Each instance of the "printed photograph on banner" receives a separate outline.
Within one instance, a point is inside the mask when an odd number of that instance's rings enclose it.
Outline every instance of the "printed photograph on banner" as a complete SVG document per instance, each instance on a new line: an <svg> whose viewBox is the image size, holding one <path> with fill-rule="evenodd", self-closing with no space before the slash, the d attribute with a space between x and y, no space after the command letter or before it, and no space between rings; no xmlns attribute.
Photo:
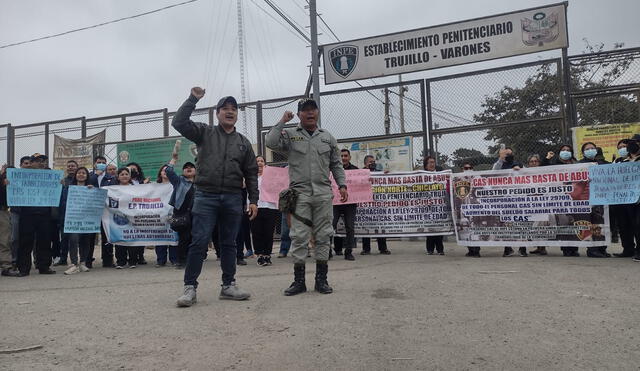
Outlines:
<svg viewBox="0 0 640 371"><path fill-rule="evenodd" d="M347 149L351 152L352 163L361 166L364 162L365 156L370 155L374 156L378 171L400 172L413 171L413 138L409 136L405 137L378 140L373 140L354 142L343 142L338 144L339 149Z"/></svg>
<svg viewBox="0 0 640 371"><path fill-rule="evenodd" d="M452 175L451 190L451 200L458 244L465 246L537 246L543 243L548 246L577 246L591 247L607 245L610 241L608 206L591 206L589 202L589 168L595 164L576 164L569 165L526 168L519 170L469 171Z"/></svg>
<svg viewBox="0 0 640 371"><path fill-rule="evenodd" d="M355 235L359 237L398 237L422 236L450 235L454 233L454 226L451 212L449 190L451 171L436 172L416 171L415 172L391 173L373 172L370 179L373 196L373 200L369 202L358 203L355 221ZM345 231L342 219L338 223L337 236L344 236Z"/></svg>
<svg viewBox="0 0 640 371"><path fill-rule="evenodd" d="M102 223L109 242L115 244L126 246L168 245L173 246L178 245L177 233L170 228L169 220L174 208L168 204L173 190L171 184L164 184L152 183L139 185L121 186L122 185L103 187L109 192L105 202L106 206L102 215Z"/></svg>

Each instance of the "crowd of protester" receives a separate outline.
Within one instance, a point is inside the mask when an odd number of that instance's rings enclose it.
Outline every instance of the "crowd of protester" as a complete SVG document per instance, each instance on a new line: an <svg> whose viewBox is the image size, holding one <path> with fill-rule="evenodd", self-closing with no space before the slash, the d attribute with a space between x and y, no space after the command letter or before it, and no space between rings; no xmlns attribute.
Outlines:
<svg viewBox="0 0 640 371"><path fill-rule="evenodd" d="M8 184L5 164L0 174L0 262L3 276L25 277L29 275L33 265L40 274L54 274L53 266L65 267L64 274L69 275L90 271L94 266L94 247L97 241L97 234L64 233L65 212L69 185L100 188L113 185L134 186L151 182L137 163L132 162L121 168L107 162L104 156L96 156L92 172L71 159L67 164L59 207L8 207L6 188ZM174 207L171 226L178 234L178 246L155 246L156 267L164 267L169 264L179 269L184 269L192 236L191 211L196 191L194 183L197 171L195 163L189 162L183 163L181 175L174 168L178 161L178 155L174 153L171 160L158 170L155 183L171 183L173 189L169 203ZM291 244L288 216L279 213L277 205L263 200L258 200L258 216L252 220L244 214L236 240L238 265L247 265L246 259L255 258L258 266L271 266L276 224L280 224L280 244L277 258L287 257ZM500 148L498 158L492 168L496 170L582 163L608 164L601 149L596 143L588 142L583 144L577 154L571 145L559 145L557 154L551 151L542 156L534 154L528 156L525 163L518 162L512 148ZM613 242L621 242L623 250L613 256L640 261L640 204L610 205L610 223ZM144 247L111 245L102 229L100 235L101 263L104 268L133 268L146 264ZM357 241L354 235L355 203L334 207L333 227L336 228L341 217L347 234L343 237L334 237L332 256L344 256L345 260L353 261ZM617 144L618 152L614 162L640 161L640 134L632 138L620 140ZM48 156L37 153L20 159L19 167L25 169L48 169ZM426 253L444 255L443 235L426 237ZM605 246L587 248L587 256L597 258L611 257ZM548 255L547 247L539 246L528 252L526 247L519 247L519 256ZM342 164L345 170L359 169L351 161L351 153L345 149L341 151ZM434 157L424 157L424 171L441 171ZM257 156L258 188L262 188L262 175L266 162L264 156ZM377 238L377 248L381 255L391 254L385 238ZM379 170L373 156L365 156L362 169ZM562 254L568 257L579 257L578 247L561 247ZM214 229L211 240L218 256L220 252L220 232ZM371 254L371 240L363 237L361 255ZM469 246L467 257L480 257L480 248ZM474 171L474 163L464 162L459 171ZM506 246L502 256L507 257L515 254L513 247ZM244 208L249 202L244 189Z"/></svg>

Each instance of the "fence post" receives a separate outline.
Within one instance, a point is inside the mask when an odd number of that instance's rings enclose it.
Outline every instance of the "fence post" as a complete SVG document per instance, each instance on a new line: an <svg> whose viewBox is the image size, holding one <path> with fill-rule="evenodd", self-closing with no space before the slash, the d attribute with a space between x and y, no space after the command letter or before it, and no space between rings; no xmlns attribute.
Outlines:
<svg viewBox="0 0 640 371"><path fill-rule="evenodd" d="M568 55L567 48L562 48L562 63L563 67L562 72L564 89L565 101L565 118L562 129L562 135L565 140L568 140L568 136L569 128L575 126L577 121L573 106L573 100L571 94L571 86L570 65Z"/></svg>
<svg viewBox="0 0 640 371"><path fill-rule="evenodd" d="M81 119L81 138L86 138L87 134L87 128L86 117L83 116Z"/></svg>
<svg viewBox="0 0 640 371"><path fill-rule="evenodd" d="M266 152L264 147L263 149L262 137L261 132L262 134L263 121L262 108L262 104L259 100L256 104L256 121L257 131L256 135L257 141L257 149L260 155L265 156L266 156Z"/></svg>
<svg viewBox="0 0 640 371"><path fill-rule="evenodd" d="M425 136L429 135L428 136L428 141L423 141L424 143L423 156L427 156L428 154L435 155L432 151L433 151L433 138L432 109L430 81L425 79L424 85L421 86L421 102L423 106L423 130L425 130Z"/></svg>
<svg viewBox="0 0 640 371"><path fill-rule="evenodd" d="M209 125L212 126L214 125L214 111L213 107L210 107L208 110L208 115Z"/></svg>
<svg viewBox="0 0 640 371"><path fill-rule="evenodd" d="M169 119L168 110L169 109L165 108L163 110L163 135L164 137L168 137L169 135Z"/></svg>
<svg viewBox="0 0 640 371"><path fill-rule="evenodd" d="M122 116L121 119L121 141L126 141L126 116Z"/></svg>
<svg viewBox="0 0 640 371"><path fill-rule="evenodd" d="M15 160L15 133L13 128L11 124L7 124L7 159L8 165L13 166L14 166Z"/></svg>
<svg viewBox="0 0 640 371"><path fill-rule="evenodd" d="M49 156L49 125L48 123L44 125L45 147L45 156L46 154L48 158Z"/></svg>

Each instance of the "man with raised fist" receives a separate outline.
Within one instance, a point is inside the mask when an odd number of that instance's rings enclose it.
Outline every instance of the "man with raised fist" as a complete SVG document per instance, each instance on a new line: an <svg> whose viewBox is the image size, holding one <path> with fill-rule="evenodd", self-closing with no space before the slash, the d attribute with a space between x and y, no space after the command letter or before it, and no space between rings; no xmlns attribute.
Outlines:
<svg viewBox="0 0 640 371"><path fill-rule="evenodd" d="M287 155L289 163L290 193L297 195L294 212L292 213L290 235L292 242L291 254L294 259L294 283L283 293L287 296L299 294L306 291L305 278L305 262L311 235L315 238L315 253L316 265L315 290L326 295L333 291L327 281L330 241L333 234L332 220L333 214L332 200L333 196L329 174L331 172L340 189L341 202L346 202L348 197L345 174L336 140L329 132L317 126L319 110L315 101L311 99L303 99L298 102L298 117L301 123L293 128L284 128L284 124L294 118L293 112L286 111L280 121L269 132L266 137L266 146L273 150Z"/></svg>
<svg viewBox="0 0 640 371"><path fill-rule="evenodd" d="M196 165L197 173L195 180L196 190L192 211L192 241L189 247L184 277L184 294L177 300L177 306L188 307L196 303L197 278L200 274L214 226L218 224L222 241L221 252L222 284L219 299L244 300L249 298L250 294L240 289L235 283L236 261L236 247L235 242L243 212L242 187L245 180L249 201L248 213L251 220L257 215L258 188L256 159L251 144L248 139L236 131L235 126L238 114L238 104L234 97L226 96L220 99L216 106L216 113L219 124L215 126L190 121L190 117L197 103L205 94L205 90L199 87L193 87L189 97L177 111L171 125L185 137L197 145L198 156Z"/></svg>

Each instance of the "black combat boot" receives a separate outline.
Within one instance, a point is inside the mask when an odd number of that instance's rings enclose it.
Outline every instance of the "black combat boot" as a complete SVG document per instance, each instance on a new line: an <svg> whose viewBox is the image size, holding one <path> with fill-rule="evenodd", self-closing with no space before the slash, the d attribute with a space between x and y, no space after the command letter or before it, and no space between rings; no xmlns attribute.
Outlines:
<svg viewBox="0 0 640 371"><path fill-rule="evenodd" d="M294 264L294 281L289 288L284 291L284 296L291 296L299 294L307 291L305 283L305 264Z"/></svg>
<svg viewBox="0 0 640 371"><path fill-rule="evenodd" d="M316 265L315 287L315 291L324 294L329 294L333 292L333 289L329 285L327 281L328 266L326 261L318 261Z"/></svg>

